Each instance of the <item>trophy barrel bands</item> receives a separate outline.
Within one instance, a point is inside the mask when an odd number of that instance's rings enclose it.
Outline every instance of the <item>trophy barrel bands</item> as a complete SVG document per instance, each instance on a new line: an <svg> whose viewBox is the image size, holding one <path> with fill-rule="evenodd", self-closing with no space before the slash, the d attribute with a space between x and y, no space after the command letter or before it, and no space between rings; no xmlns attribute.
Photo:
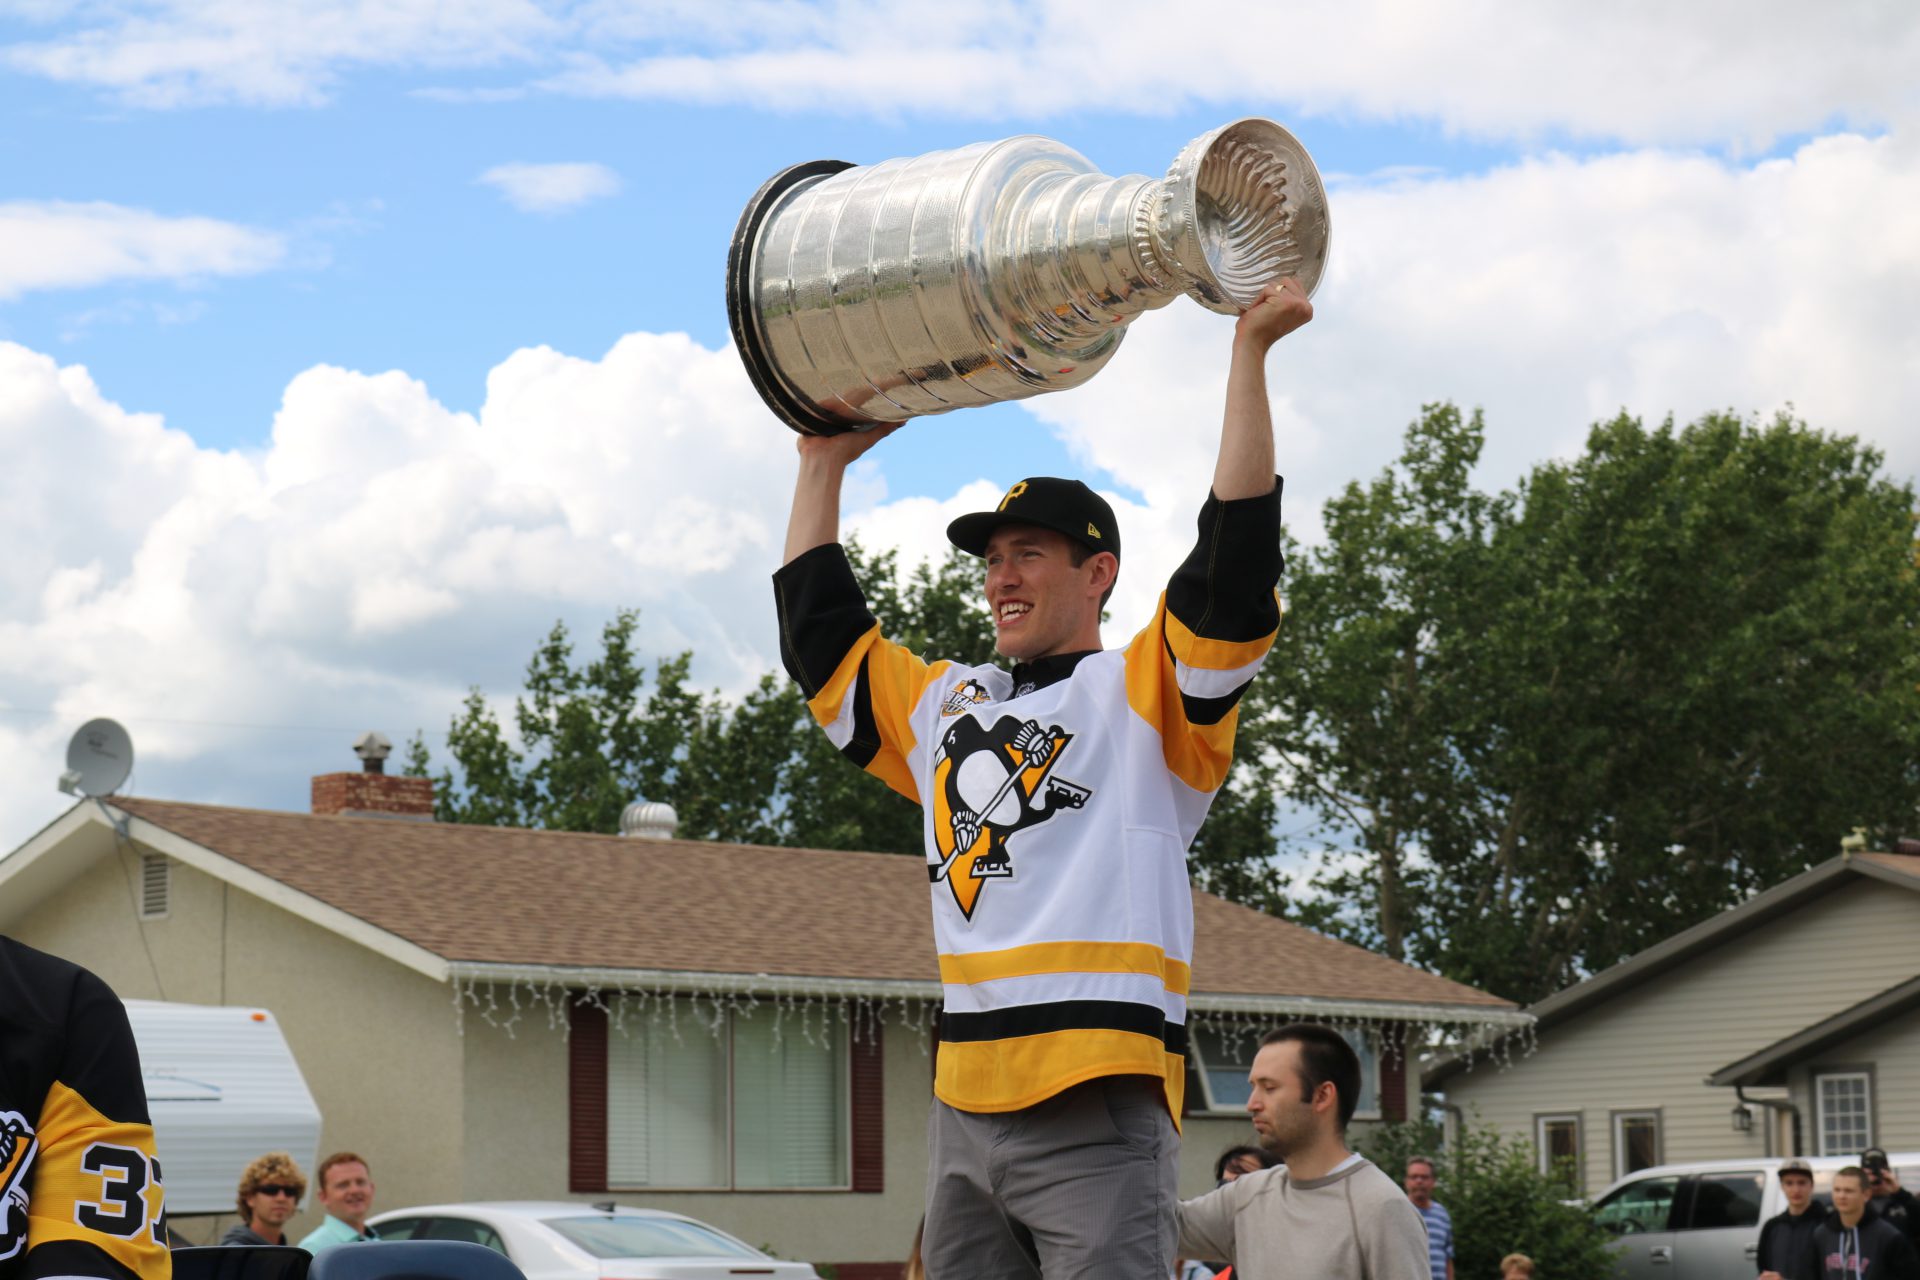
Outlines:
<svg viewBox="0 0 1920 1280"><path fill-rule="evenodd" d="M1311 292L1325 263L1325 197L1306 152L1277 123L1249 118L1190 142L1163 180L1102 175L1080 154L1051 139L1024 136L860 167L824 160L783 170L757 192L740 220L728 257L728 308L735 341L757 390L779 417L799 432L829 434L1070 388L1097 374L1117 349L1132 318L1185 292L1207 307L1232 314L1250 304L1263 284L1281 274L1299 274Z"/></svg>
<svg viewBox="0 0 1920 1280"><path fill-rule="evenodd" d="M751 198L741 216L730 245L727 268L726 296L730 327L734 341L754 388L774 413L801 434L836 434L849 429L849 425L827 416L788 388L770 361L759 326L750 319L753 294L750 275L755 240L775 203L794 187L853 167L849 161L821 160L794 165L775 174Z"/></svg>

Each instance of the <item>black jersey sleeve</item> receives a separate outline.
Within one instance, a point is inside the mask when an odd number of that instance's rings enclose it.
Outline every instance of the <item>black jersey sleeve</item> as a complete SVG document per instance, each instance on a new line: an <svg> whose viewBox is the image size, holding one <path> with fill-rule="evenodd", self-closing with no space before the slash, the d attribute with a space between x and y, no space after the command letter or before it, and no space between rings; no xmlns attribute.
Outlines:
<svg viewBox="0 0 1920 1280"><path fill-rule="evenodd" d="M5 1219L0 1225L0 1280L82 1277L92 1280L159 1280L172 1274L164 1237L162 1183L137 1052L124 1007L105 983L84 969L9 941L0 953L0 1022L8 1033L0 1114L11 1137L3 1166Z"/></svg>
<svg viewBox="0 0 1920 1280"><path fill-rule="evenodd" d="M916 803L921 799L908 759L916 745L912 713L929 686L951 664L929 663L881 635L879 625L867 605L842 546L828 543L797 556L774 575L782 664L807 696L810 713L832 742L848 759Z"/></svg>

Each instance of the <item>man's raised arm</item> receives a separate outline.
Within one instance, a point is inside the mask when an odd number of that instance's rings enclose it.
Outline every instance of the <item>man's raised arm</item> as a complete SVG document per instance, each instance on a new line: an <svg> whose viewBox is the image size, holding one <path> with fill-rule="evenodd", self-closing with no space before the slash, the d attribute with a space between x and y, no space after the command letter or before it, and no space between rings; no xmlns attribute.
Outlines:
<svg viewBox="0 0 1920 1280"><path fill-rule="evenodd" d="M880 440L898 428L898 423L861 432L850 432L833 436L801 436L796 443L800 459L782 564L789 563L808 550L838 541L842 481L847 468Z"/></svg>
<svg viewBox="0 0 1920 1280"><path fill-rule="evenodd" d="M1213 494L1225 501L1261 496L1273 490L1275 470L1275 453L1265 368L1265 359L1274 342L1310 321L1314 310L1298 280L1290 277L1269 284L1236 324L1221 443L1213 483Z"/></svg>

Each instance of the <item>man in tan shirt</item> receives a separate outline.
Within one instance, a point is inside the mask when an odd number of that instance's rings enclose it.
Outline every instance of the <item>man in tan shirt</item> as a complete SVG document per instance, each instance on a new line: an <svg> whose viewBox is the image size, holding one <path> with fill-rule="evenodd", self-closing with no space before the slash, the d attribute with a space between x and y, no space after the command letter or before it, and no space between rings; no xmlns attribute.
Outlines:
<svg viewBox="0 0 1920 1280"><path fill-rule="evenodd" d="M1357 1102L1360 1079L1358 1055L1336 1030L1313 1024L1291 1024L1265 1036L1251 1070L1248 1109L1262 1146L1281 1157L1281 1166L1252 1173L1178 1206L1180 1253L1185 1256L1224 1257L1233 1264L1235 1277L1259 1280L1430 1280L1427 1233L1420 1216L1391 1177L1346 1146L1345 1132Z"/></svg>

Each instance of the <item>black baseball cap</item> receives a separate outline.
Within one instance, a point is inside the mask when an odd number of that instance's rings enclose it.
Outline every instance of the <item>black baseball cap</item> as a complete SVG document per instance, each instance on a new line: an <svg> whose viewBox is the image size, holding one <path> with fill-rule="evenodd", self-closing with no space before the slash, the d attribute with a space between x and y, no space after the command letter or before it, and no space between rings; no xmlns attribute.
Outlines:
<svg viewBox="0 0 1920 1280"><path fill-rule="evenodd" d="M1860 1158L1860 1166L1863 1171L1884 1171L1890 1168L1889 1160L1886 1152L1882 1149L1874 1147L1864 1150Z"/></svg>
<svg viewBox="0 0 1920 1280"><path fill-rule="evenodd" d="M949 523L946 534L953 545L975 556L982 556L996 529L1008 523L1028 524L1056 531L1092 550L1120 554L1120 535L1111 506L1083 482L1055 477L1030 477L1012 485L995 510L964 515Z"/></svg>

